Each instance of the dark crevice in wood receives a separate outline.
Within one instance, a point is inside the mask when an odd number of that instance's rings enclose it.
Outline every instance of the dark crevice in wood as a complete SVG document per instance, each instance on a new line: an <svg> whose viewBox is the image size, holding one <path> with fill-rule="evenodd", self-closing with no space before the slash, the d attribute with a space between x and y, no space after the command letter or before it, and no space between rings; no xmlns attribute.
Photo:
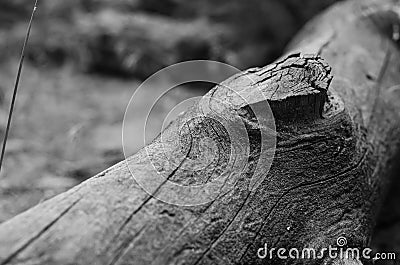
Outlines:
<svg viewBox="0 0 400 265"><path fill-rule="evenodd" d="M195 265L199 264L202 259L211 251L220 238L224 235L227 230L232 224L245 205L251 194L249 191L243 202L239 208L235 213L233 217L225 227L222 232L210 245L202 255L198 258L194 264Z"/></svg>
<svg viewBox="0 0 400 265"><path fill-rule="evenodd" d="M126 239L125 240L121 246L116 250L116 254L108 265L115 265L126 253L132 246L132 243L135 239L140 237L148 226L146 225L144 225L139 231L132 236L132 238Z"/></svg>
<svg viewBox="0 0 400 265"><path fill-rule="evenodd" d="M284 192L277 200L271 208L268 213L262 221L261 224L260 228L257 232L256 234L251 241L255 241L255 240L263 228L263 225L267 223L267 221L273 212L278 206L282 199L290 193L298 189L313 186L322 184L333 180L337 178L339 178L345 175L349 172L360 168L360 166L364 161L367 154L367 150L365 152L357 163L345 169L341 172L328 178L316 181L315 182L305 183L289 189L285 191ZM250 243L239 260L239 264L240 263L247 253L251 245L251 243Z"/></svg>
<svg viewBox="0 0 400 265"><path fill-rule="evenodd" d="M180 165L173 170L163 182L162 184L155 189L154 193L148 196L147 197L139 206L139 207L132 212L120 227L114 239L113 241L112 239L111 245L112 245L114 241L118 240L119 237L124 229L131 221L134 216L135 215L146 205L161 188L164 184L168 182L180 168L183 164L188 156L191 150L192 145L191 144L189 150L186 155L180 163Z"/></svg>
<svg viewBox="0 0 400 265"><path fill-rule="evenodd" d="M31 238L6 258L2 261L1 265L5 265L9 263L15 258L25 249L31 245L47 231L54 225L64 216L81 200L77 198L77 200L73 202L62 212L51 222L49 223L35 235L35 236Z"/></svg>

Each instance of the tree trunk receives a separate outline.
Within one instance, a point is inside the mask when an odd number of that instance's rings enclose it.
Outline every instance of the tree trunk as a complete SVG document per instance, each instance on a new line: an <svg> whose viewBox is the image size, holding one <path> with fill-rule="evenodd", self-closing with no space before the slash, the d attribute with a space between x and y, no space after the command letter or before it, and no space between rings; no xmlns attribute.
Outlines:
<svg viewBox="0 0 400 265"><path fill-rule="evenodd" d="M31 209L0 225L0 264L272 264L341 264L338 260L326 254L318 259L280 259L276 250L273 256L260 257L267 248L313 248L319 253L324 248L339 246L365 248L369 244L371 233L400 139L400 99L396 85L400 82L400 54L398 48L398 16L393 1L350 1L337 5L310 23L291 46L286 57L267 67L248 70L227 80L210 91L205 97L168 127L159 138L135 155L68 191ZM179 186L171 185L171 181L184 185L214 184L181 191ZM203 204L195 206L179 206L162 202L158 198L181 204ZM275 125L270 121L269 107L275 118ZM138 183L148 188L153 196L144 191ZM345 264L357 264L354 260L346 259ZM206 138L215 144L204 144ZM164 178L159 179L154 169ZM246 138L240 136L245 132Z"/></svg>

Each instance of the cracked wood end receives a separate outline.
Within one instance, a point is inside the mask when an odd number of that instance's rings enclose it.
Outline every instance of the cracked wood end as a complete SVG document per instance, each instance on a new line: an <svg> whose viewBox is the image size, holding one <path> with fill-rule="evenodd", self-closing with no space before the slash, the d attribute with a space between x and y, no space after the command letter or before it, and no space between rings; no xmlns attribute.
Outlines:
<svg viewBox="0 0 400 265"><path fill-rule="evenodd" d="M323 113L324 105L327 101L327 94L328 88L332 79L331 71L331 67L320 57L312 54L303 56L299 53L295 53L267 67L268 71L261 76L264 78L271 77L268 82L277 86L272 89L265 91L265 95L269 102L275 118L281 120L299 120L321 118Z"/></svg>
<svg viewBox="0 0 400 265"><path fill-rule="evenodd" d="M229 102L239 104L241 108L259 103L263 101L267 100L273 112L275 118L281 120L303 120L321 118L324 108L324 104L328 102L328 88L332 79L331 68L319 55L295 53L266 67L249 69L242 74L229 79L217 87L217 91L213 91L212 96L219 98L227 98ZM245 100L240 100L241 96Z"/></svg>

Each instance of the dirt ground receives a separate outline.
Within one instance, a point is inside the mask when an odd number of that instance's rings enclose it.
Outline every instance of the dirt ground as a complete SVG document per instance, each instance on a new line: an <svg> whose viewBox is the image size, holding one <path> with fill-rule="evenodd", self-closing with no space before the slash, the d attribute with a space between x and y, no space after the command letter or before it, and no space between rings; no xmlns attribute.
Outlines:
<svg viewBox="0 0 400 265"><path fill-rule="evenodd" d="M67 67L51 70L34 67L28 64L25 68L20 88L10 136L7 147L6 157L0 180L0 222L4 221L18 213L29 208L38 203L72 187L118 162L124 159L122 144L122 129L124 114L131 97L141 82L133 79L127 80L95 75L82 75ZM1 130L4 131L14 77L13 70L17 65L16 60L4 65L0 68L0 79L5 92L0 111ZM186 99L203 94L202 90L186 87L179 87L170 92L155 114L161 122L171 107ZM150 94L159 94L160 88L154 87L140 100L141 104L135 108L140 113L144 112L144 108L154 102L149 102ZM132 136L126 144L131 152L135 152L144 145L144 140ZM143 131L144 127L137 119L125 120L125 126ZM146 134L156 136L158 129L150 127Z"/></svg>

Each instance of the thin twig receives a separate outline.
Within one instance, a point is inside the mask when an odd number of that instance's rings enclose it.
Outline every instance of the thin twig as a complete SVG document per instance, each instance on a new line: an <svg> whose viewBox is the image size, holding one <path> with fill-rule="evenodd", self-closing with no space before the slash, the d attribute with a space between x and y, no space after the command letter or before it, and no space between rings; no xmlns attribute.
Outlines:
<svg viewBox="0 0 400 265"><path fill-rule="evenodd" d="M6 145L8 137L11 124L12 116L14 109L19 84L22 71L23 64L25 57L25 50L27 46L30 34L35 13L37 8L38 0L35 0L35 2L31 15L29 22L27 31L24 42L22 48L20 57L18 70L14 87L8 118L5 134L4 136L2 148L0 160L0 173L1 171L5 153Z"/></svg>

